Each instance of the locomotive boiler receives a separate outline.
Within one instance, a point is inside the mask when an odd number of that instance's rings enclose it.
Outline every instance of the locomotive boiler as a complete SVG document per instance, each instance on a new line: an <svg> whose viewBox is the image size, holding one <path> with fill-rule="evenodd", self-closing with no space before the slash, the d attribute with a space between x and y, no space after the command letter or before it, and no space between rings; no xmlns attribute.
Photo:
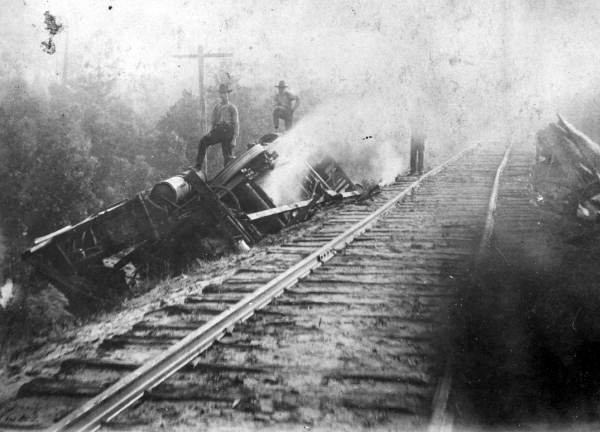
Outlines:
<svg viewBox="0 0 600 432"><path fill-rule="evenodd" d="M268 145L278 137L266 136L208 181L201 171L190 169L156 184L149 190L140 192L133 198L114 204L74 225L70 225L35 240L34 245L23 253L23 258L31 262L39 274L48 279L74 303L83 300L98 300L110 295L110 290L127 290L123 268L132 263L136 273L144 272L165 274L180 270L193 258L220 255L225 248L246 248L255 244L265 236L306 217L309 209L326 202L351 198L359 193L356 186L333 159L326 157L316 162L300 161L304 166L299 177L285 187L297 190L299 199L293 202L278 202L268 188L286 179L286 165Z"/></svg>

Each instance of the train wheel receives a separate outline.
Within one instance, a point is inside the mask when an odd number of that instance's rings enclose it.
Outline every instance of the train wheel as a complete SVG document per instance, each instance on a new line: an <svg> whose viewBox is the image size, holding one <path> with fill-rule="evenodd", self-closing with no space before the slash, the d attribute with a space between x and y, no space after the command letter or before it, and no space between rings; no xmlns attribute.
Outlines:
<svg viewBox="0 0 600 432"><path fill-rule="evenodd" d="M261 145L255 145L249 149L228 165L213 178L210 183L219 186L223 186L252 161L264 153L266 149Z"/></svg>

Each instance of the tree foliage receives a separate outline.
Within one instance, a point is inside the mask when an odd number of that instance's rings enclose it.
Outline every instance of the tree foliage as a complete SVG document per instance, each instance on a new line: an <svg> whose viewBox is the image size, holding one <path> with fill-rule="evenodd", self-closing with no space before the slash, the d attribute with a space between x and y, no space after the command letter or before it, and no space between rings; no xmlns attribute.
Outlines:
<svg viewBox="0 0 600 432"><path fill-rule="evenodd" d="M7 73L0 65L0 286L8 277L15 281L15 295L5 309L0 308L0 346L17 348L26 345L31 337L59 328L73 320L66 298L53 287L29 277L31 270L19 259L23 250L31 246L35 238L79 221L117 201L131 197L162 179L175 175L194 164L201 134L199 116L199 99L185 91L178 100L160 116L156 114L156 95L152 93L152 85L145 87L147 94L126 99L118 93L115 68L88 65L67 85L55 84L42 91L36 90L17 77L22 73ZM273 87L244 87L235 82L231 100L238 107L240 115L240 133L234 153L238 155L247 149L247 145L273 129L271 118ZM208 175L215 175L223 166L220 147L215 146L208 151ZM300 95L303 101L298 118L314 98L312 94ZM206 111L211 111L219 96L209 92ZM153 105L144 108L145 101Z"/></svg>
<svg viewBox="0 0 600 432"><path fill-rule="evenodd" d="M29 92L23 83L14 82L11 90L0 105L0 183L3 192L0 196L0 205L5 233L14 238L18 236L29 238L43 234L85 214L87 209L97 207L98 201L91 187L97 161L90 157L85 138L76 128L77 119L62 112Z"/></svg>
<svg viewBox="0 0 600 432"><path fill-rule="evenodd" d="M173 174L184 167L193 164L196 156L197 146L201 136L199 117L199 100L189 92L185 91L182 96L165 114L158 122L153 144L149 150L149 157L152 164L160 168L164 174Z"/></svg>

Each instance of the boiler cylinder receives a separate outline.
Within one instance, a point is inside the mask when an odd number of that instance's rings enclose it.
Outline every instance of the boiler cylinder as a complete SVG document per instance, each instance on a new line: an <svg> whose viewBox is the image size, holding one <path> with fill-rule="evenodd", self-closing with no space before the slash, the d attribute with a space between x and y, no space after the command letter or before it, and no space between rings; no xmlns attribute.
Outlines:
<svg viewBox="0 0 600 432"><path fill-rule="evenodd" d="M192 189L191 185L185 181L183 175L182 175L169 178L158 183L152 188L150 195L150 199L157 203L167 202L176 204L182 201L191 193Z"/></svg>

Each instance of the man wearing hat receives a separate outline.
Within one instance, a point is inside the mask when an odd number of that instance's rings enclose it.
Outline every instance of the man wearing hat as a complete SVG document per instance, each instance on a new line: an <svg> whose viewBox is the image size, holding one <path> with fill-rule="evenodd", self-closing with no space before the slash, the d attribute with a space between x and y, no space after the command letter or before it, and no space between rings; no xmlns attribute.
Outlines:
<svg viewBox="0 0 600 432"><path fill-rule="evenodd" d="M299 97L286 90L287 86L282 79L277 86L278 92L274 98L274 105L273 118L275 131L278 131L280 118L284 120L286 131L292 127L293 121L293 114L299 105L300 101Z"/></svg>
<svg viewBox="0 0 600 432"><path fill-rule="evenodd" d="M239 133L239 122L238 111L235 105L229 102L229 94L231 91L226 84L221 84L219 87L220 103L216 105L212 113L211 129L209 133L201 138L196 161L196 169L200 170L204 161L208 147L216 144L221 143L222 152L225 166L233 160L233 150L235 146L235 141Z"/></svg>

